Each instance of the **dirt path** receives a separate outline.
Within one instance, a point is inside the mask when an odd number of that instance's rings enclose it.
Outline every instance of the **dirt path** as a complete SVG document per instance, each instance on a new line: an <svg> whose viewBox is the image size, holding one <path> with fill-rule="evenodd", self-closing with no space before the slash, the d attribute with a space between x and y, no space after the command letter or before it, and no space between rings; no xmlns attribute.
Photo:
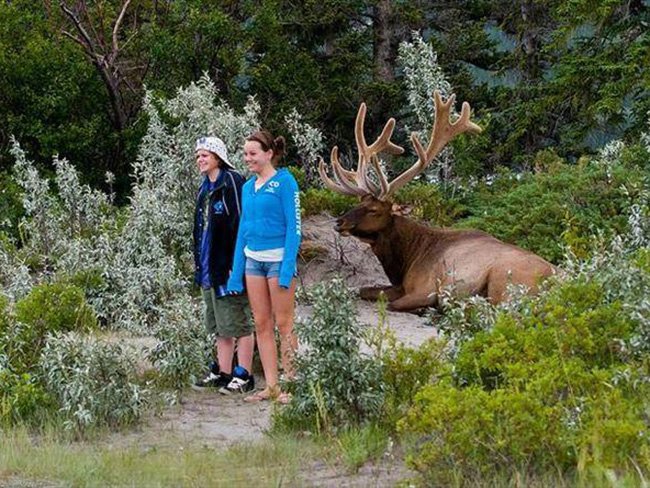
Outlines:
<svg viewBox="0 0 650 488"><path fill-rule="evenodd" d="M248 404L239 396L229 397L211 391L205 392L188 389L183 394L179 404L167 407L159 414L150 414L135 430L113 434L105 441L110 448L136 447L143 452L161 449L178 449L182 447L205 447L218 450L239 443L262 441L270 427L273 406L268 403ZM343 465L333 466L325 462L311 463L302 469L300 486L332 488L345 487L381 487L394 486L400 481L412 475L404 466L402 458L387 457L379 463L368 463L355 472L351 472ZM416 347L429 337L435 336L435 329L427 324L426 319L410 314L388 312L386 317L388 326L393 330L398 340ZM376 304L358 301L358 322L364 327L376 327L378 322ZM299 305L296 316L307 319L311 312L311 306ZM263 385L263 378L257 375L256 382Z"/></svg>
<svg viewBox="0 0 650 488"><path fill-rule="evenodd" d="M116 434L110 442L155 447L171 445L197 444L222 445L261 439L270 426L271 407L268 403L250 404L243 401L240 396L229 397L213 392L196 391L189 389L183 395L180 404L168 407L161 414L147 419L138 431L125 434ZM428 325L425 318L410 314L387 312L386 319L387 324L394 332L399 341L412 346L417 346L428 338L435 336L435 329ZM357 308L359 324L364 327L376 327L378 323L376 304L358 300ZM304 320L308 319L312 308L305 305L298 305L297 317ZM258 385L263 385L263 378L257 374L256 381Z"/></svg>

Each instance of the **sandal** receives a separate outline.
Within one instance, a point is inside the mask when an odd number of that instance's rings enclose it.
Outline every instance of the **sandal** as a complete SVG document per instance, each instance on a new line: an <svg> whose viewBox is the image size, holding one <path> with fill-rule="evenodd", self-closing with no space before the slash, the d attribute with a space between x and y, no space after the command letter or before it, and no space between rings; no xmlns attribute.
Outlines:
<svg viewBox="0 0 650 488"><path fill-rule="evenodd" d="M256 392L251 395L244 398L243 401L250 403L255 403L272 399L277 399L280 394L279 389L277 386L273 388L268 387L260 391Z"/></svg>

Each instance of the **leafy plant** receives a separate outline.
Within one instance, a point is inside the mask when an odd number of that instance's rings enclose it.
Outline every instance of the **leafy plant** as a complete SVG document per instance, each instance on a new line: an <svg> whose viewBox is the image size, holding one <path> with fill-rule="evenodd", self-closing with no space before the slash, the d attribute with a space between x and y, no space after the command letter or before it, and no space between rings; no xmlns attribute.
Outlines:
<svg viewBox="0 0 650 488"><path fill-rule="evenodd" d="M184 301L179 301L180 308L166 311L154 333L158 343L148 356L159 375L158 380L161 386L170 387L180 390L187 386L194 377L207 363L207 358L211 356L210 346L213 342L212 338L206 340L204 329L198 320L199 314L195 303L188 298Z"/></svg>
<svg viewBox="0 0 650 488"><path fill-rule="evenodd" d="M50 335L44 348L40 360L41 375L48 391L57 401L67 429L81 431L91 426L107 426L114 427L135 422L142 414L147 402L147 390L138 384L135 374L137 370L134 359L121 345L102 341L90 336L82 336L74 332Z"/></svg>
<svg viewBox="0 0 650 488"><path fill-rule="evenodd" d="M287 128L290 132L294 143L297 147L300 162L300 166L303 171L305 183L308 187L318 188L323 186L318 173L318 163L320 155L324 148L323 135L321 131L305 122L302 115L294 108L289 114L285 116L285 121ZM302 188L305 186L298 185Z"/></svg>
<svg viewBox="0 0 650 488"><path fill-rule="evenodd" d="M88 331L96 327L97 319L92 309L86 301L82 290L75 286L61 283L45 284L34 287L28 295L15 304L15 322L11 322L11 327L0 332L6 342L6 348L11 368L18 372L30 372L37 363L48 334L57 332L74 331Z"/></svg>
<svg viewBox="0 0 650 488"><path fill-rule="evenodd" d="M557 165L552 172L547 173L514 175L506 173L483 185L469 195L466 207L470 215L456 224L461 227L471 227L483 230L507 242L516 244L540 255L553 262L559 262L564 254L564 245L568 244L580 257L587 257L596 230L610 240L614 235L626 232L625 210L634 202L630 197L642 182L644 175L638 168L615 165L607 168L596 163L585 166Z"/></svg>
<svg viewBox="0 0 650 488"><path fill-rule="evenodd" d="M380 414L384 393L381 377L381 363L361 351L363 333L356 322L352 295L340 278L315 286L311 293L313 301L313 314L308 321L300 323L296 328L299 339L303 345L295 360L297 374L296 381L290 384L293 398L289 405L280 413L280 423L287 425L302 426L309 429L325 432L347 425L360 423L375 418Z"/></svg>
<svg viewBox="0 0 650 488"><path fill-rule="evenodd" d="M17 374L8 369L5 365L0 365L0 425L6 427L20 423L28 424L36 422L55 410L56 405L53 399L45 390L35 377L29 373Z"/></svg>
<svg viewBox="0 0 650 488"><path fill-rule="evenodd" d="M321 213L328 213L333 216L339 216L354 207L357 202L355 198L337 193L327 189L310 188L301 193L301 206L304 216L317 215Z"/></svg>

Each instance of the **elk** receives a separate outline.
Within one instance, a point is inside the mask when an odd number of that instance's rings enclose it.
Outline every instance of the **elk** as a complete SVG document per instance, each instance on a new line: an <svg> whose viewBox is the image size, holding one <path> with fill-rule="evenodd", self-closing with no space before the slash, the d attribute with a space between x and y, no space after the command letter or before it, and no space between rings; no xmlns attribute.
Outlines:
<svg viewBox="0 0 650 488"><path fill-rule="evenodd" d="M401 155L403 148L390 141L396 120L390 118L374 143L367 145L364 133L366 105L362 102L357 115L354 132L358 150L357 170L347 170L340 164L337 146L332 147L330 158L334 178L329 177L323 159L319 160L319 174L326 187L337 192L360 197L360 204L337 219L335 229L343 236L351 235L369 244L380 262L392 286L361 288L360 295L362 299L375 300L384 292L390 310L411 311L438 306L441 293L446 289L458 294L484 296L495 305L505 299L508 284L524 285L532 294L536 291L540 280L554 273L554 267L539 256L513 245L505 243L482 231L430 227L403 216L391 202L392 195L426 169L449 141L463 132L480 133L482 128L470 120L470 105L464 101L460 115L454 123L450 119L450 111L455 99L453 94L444 103L438 91L434 92L435 120L427 147L423 147L415 132L410 138L417 157L416 163L389 182L380 165L378 155L382 152ZM370 167L377 175L376 181L369 177Z"/></svg>

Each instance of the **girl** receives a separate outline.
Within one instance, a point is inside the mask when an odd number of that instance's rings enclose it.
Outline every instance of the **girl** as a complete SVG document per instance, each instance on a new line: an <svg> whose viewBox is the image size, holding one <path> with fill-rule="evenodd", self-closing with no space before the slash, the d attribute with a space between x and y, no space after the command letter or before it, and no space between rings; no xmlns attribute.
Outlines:
<svg viewBox="0 0 650 488"><path fill-rule="evenodd" d="M245 398L245 401L254 402L271 399L284 403L289 401L289 395L281 392L278 383L277 349L275 344L274 321L278 328L280 336L280 350L282 366L288 379L294 378L293 356L297 347L297 340L293 330L293 320L295 304L295 288L296 262L301 236L300 202L298 185L290 172L285 169L276 169L276 164L285 152L285 141L283 137L274 138L268 131L260 130L247 138L244 147L245 162L254 176L245 183L242 192L242 214L235 251L233 270L228 283L228 292L237 293L243 291L243 279L245 274L246 287L254 319L258 346L266 382L265 389Z"/></svg>

